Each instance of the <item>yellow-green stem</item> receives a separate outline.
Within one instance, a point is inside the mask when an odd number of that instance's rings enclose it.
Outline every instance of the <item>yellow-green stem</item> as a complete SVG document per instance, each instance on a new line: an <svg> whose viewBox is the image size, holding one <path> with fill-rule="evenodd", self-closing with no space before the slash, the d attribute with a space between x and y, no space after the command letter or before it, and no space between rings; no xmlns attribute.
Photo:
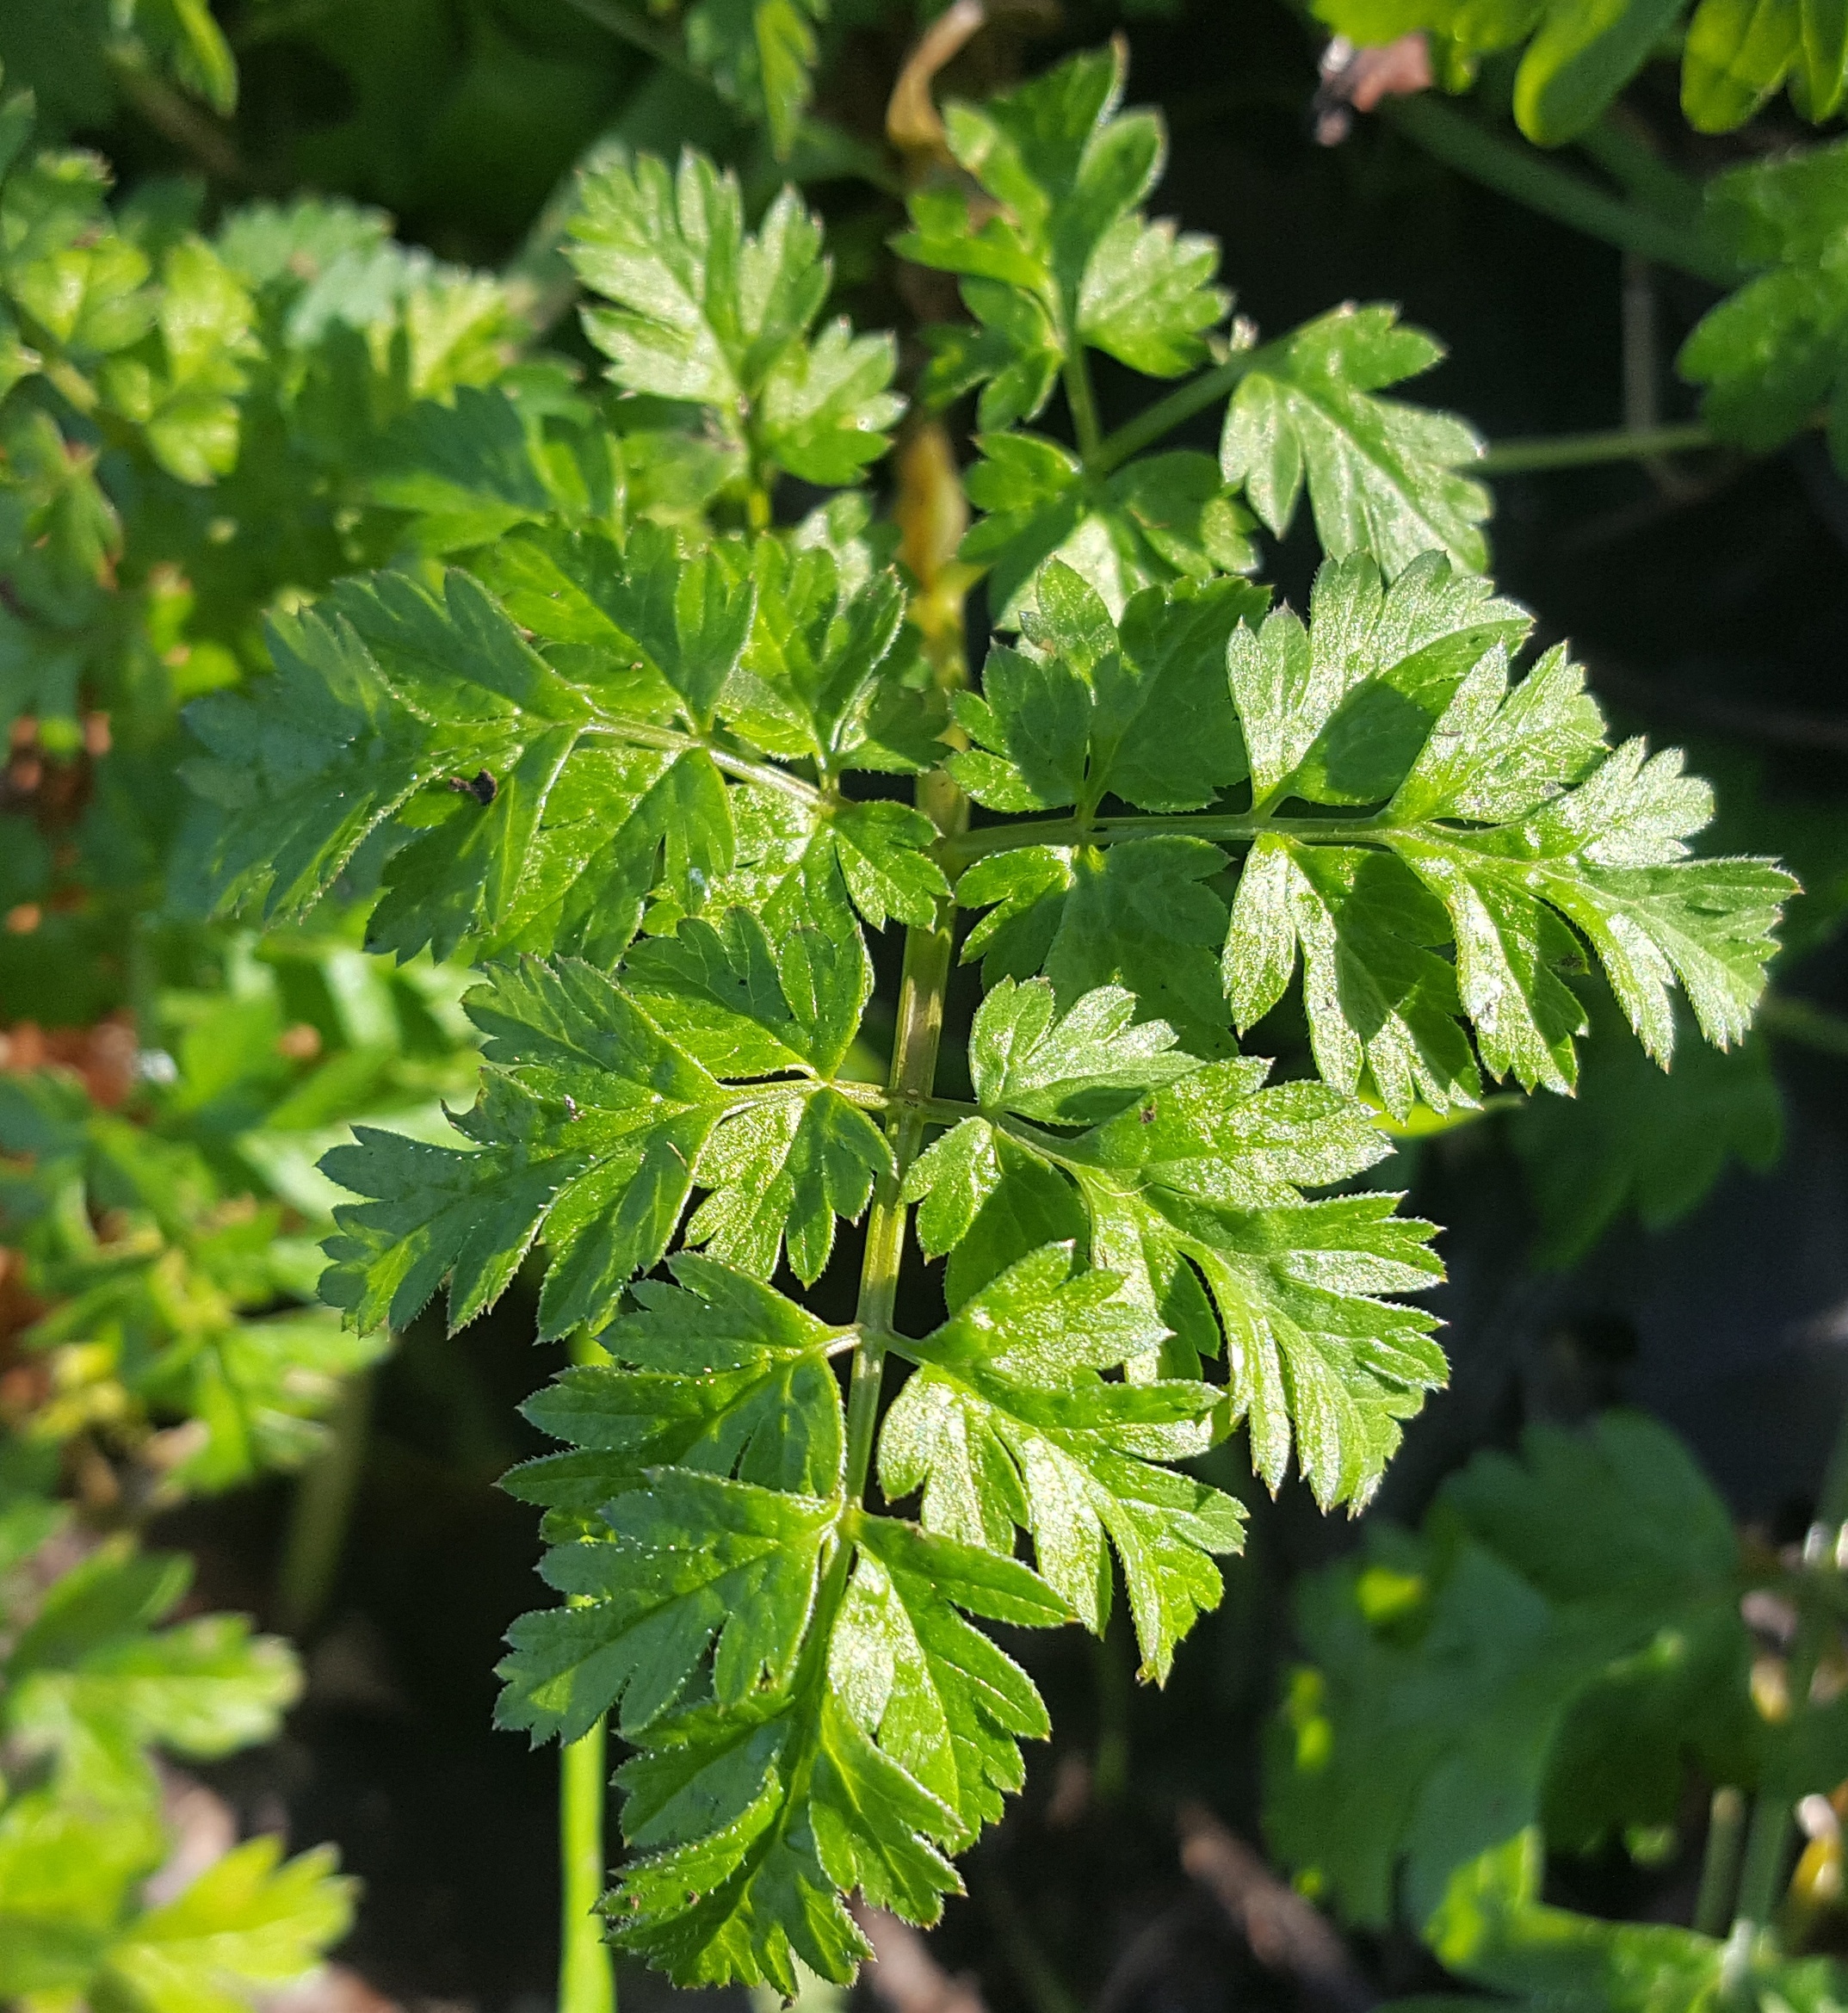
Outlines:
<svg viewBox="0 0 1848 2013"><path fill-rule="evenodd" d="M850 1500L861 1499L870 1469L886 1351L883 1337L893 1327L907 1211L900 1194L905 1176L921 1147L934 1081L954 947L955 900L943 899L930 928L907 928L887 1090L894 1102L886 1123L893 1158L893 1171L881 1181L870 1208L856 1318L862 1332L854 1359L848 1402L846 1485ZM967 828L969 802L944 771L934 769L918 779L917 801L946 840L958 837Z"/></svg>
<svg viewBox="0 0 1848 2013"><path fill-rule="evenodd" d="M612 1954L605 1940L598 1906L605 1886L604 1816L608 1782L605 1722L600 1719L585 1736L561 1749L559 1849L563 1887L559 2000L559 2013L615 2013L615 1991Z"/></svg>
<svg viewBox="0 0 1848 2013"><path fill-rule="evenodd" d="M606 1941L599 1907L609 1872L604 1836L609 1784L606 1723L601 1717L586 1734L560 1751L559 1844L561 1880L561 1905L559 2013L615 2013L616 1998L613 1954ZM607 1362L603 1352L581 1332L572 1337L571 1353L575 1363Z"/></svg>

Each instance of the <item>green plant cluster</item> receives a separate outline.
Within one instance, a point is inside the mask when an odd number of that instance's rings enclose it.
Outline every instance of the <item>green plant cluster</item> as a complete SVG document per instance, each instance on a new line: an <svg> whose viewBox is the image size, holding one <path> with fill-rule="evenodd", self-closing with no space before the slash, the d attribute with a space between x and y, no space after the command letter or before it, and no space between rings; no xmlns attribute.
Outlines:
<svg viewBox="0 0 1848 2013"><path fill-rule="evenodd" d="M1269 522L1285 522L1305 475L1331 548L1305 621L1224 563L1234 504L1225 469L1066 452L1017 429L985 435L965 559L986 561L1003 629L975 695L934 676L862 509L844 498L777 532L757 502L780 471L845 481L885 448L890 346L813 318L826 285L817 229L789 195L745 233L734 186L693 156L593 172L572 237L590 336L623 392L697 407L681 424L737 458L742 493L699 526L530 512L461 566L374 572L271 627L277 680L196 703L192 784L219 813L199 858L215 898L270 922L298 920L378 848L374 948L473 957L483 1089L448 1145L367 1128L324 1164L344 1189L322 1293L364 1329L406 1324L446 1281L452 1331L491 1306L541 1247L541 1337L580 1337L589 1356L528 1409L572 1449L516 1471L509 1486L547 1512L547 1578L567 1600L516 1626L501 1719L569 1742L609 1714L637 1752L621 1771L632 1858L607 1905L614 1939L689 1983L848 1976L865 1949L846 1893L928 1923L958 1882L949 1858L995 1818L1046 1715L1026 1675L971 1623L1104 1625L1120 1571L1147 1676L1159 1679L1242 1537L1239 1505L1177 1466L1241 1426L1273 1487L1294 1458L1322 1504L1363 1503L1444 1362L1410 1294L1441 1275L1424 1226L1377 1190L1322 1195L1386 1156L1378 1116L1474 1107L1487 1075L1568 1090L1586 1013L1567 976L1593 962L1650 1053L1669 1059L1676 986L1715 1044L1744 1034L1789 879L1765 861L1688 856L1712 802L1674 755L1616 748L1563 649L1513 675L1529 621L1467 567L1485 554L1454 471L1468 435L1378 399L1377 386L1431 353L1361 314L1256 352L1227 420L1239 479ZM1091 348L1171 375L1203 359L1213 252L1142 217L1161 142L1149 114L1117 113L1120 56L1084 56L949 125L958 153L1006 207L979 226L927 188L908 248L962 270L981 335L935 349L954 387L986 380L990 422L1025 421L1063 379L1083 448ZM1237 1046L1302 966L1320 1079L1276 1083ZM905 975L886 1081L867 1083L855 1057L873 979L866 931L904 925ZM986 987L967 1039L967 1100L939 1096L934 1071L960 909ZM856 1319L826 1325L774 1282L813 1282L862 1214L866 1244ZM898 1276L912 1204L923 1254L947 1257L943 1323L901 1326ZM484 452L491 392L432 415L483 497L511 492ZM1008 485L1059 457L1060 499ZM1344 429L1295 386L1333 378ZM893 800L882 779L911 775L921 809ZM911 1373L881 1411L887 1362Z"/></svg>

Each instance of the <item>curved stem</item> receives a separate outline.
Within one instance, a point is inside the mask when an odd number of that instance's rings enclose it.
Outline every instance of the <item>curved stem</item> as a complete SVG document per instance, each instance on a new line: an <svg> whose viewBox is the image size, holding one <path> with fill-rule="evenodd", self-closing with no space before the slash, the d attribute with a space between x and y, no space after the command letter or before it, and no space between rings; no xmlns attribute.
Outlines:
<svg viewBox="0 0 1848 2013"><path fill-rule="evenodd" d="M1745 276L1739 263L1698 231L1624 201L1554 164L1540 150L1503 135L1426 94L1394 101L1380 113L1394 127L1444 164L1512 200L1596 238L1729 288Z"/></svg>

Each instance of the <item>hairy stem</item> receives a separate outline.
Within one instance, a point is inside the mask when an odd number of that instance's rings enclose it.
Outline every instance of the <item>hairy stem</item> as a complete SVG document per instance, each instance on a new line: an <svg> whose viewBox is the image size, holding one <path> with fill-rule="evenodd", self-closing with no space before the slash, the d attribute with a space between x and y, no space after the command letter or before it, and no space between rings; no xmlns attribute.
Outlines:
<svg viewBox="0 0 1848 2013"><path fill-rule="evenodd" d="M1770 1928L1784 1890L1789 1848L1795 1819L1789 1799L1761 1791L1755 1799L1746 1842L1734 1922L1734 1936L1746 1943ZM1842 1526L1848 1522L1848 1412L1837 1427L1813 1522L1805 1541L1804 1560L1808 1571L1817 1575L1839 1575L1839 1550ZM1836 1622L1821 1603L1814 1600L1804 1603L1789 1659L1788 1691L1793 1712L1809 1710L1811 1690L1821 1656Z"/></svg>
<svg viewBox="0 0 1848 2013"><path fill-rule="evenodd" d="M1380 114L1422 150L1473 180L1585 234L1724 287L1733 286L1743 276L1736 262L1696 229L1620 200L1554 164L1526 143L1504 136L1427 95L1394 101Z"/></svg>
<svg viewBox="0 0 1848 2013"><path fill-rule="evenodd" d="M328 1442L302 1472L296 1484L278 1577L276 1607L278 1626L291 1637L304 1637L323 1616L341 1561L367 1448L371 1412L371 1373L362 1370L344 1380L331 1420Z"/></svg>
<svg viewBox="0 0 1848 2013"><path fill-rule="evenodd" d="M608 1874L604 1831L609 1786L606 1720L601 1717L584 1737L560 1748L559 1841L561 1891L559 2013L615 2013L616 1998L613 1954L606 1941L599 1907ZM580 1331L571 1338L571 1357L577 1365L607 1362L605 1353Z"/></svg>
<svg viewBox="0 0 1848 2013"><path fill-rule="evenodd" d="M1229 393L1251 369L1262 351L1255 348L1237 351L1227 361L1194 379L1111 432L1086 460L1095 472L1107 474Z"/></svg>
<svg viewBox="0 0 1848 2013"><path fill-rule="evenodd" d="M1497 475L1588 466L1625 460L1645 460L1662 454L1712 448L1719 444L1703 423L1692 423L1562 435L1517 438L1493 444L1467 472L1474 474Z"/></svg>

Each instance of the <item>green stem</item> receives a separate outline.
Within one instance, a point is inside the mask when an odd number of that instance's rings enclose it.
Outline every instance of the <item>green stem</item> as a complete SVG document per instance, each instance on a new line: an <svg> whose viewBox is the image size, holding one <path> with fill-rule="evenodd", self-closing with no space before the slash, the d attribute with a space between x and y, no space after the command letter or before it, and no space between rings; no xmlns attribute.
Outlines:
<svg viewBox="0 0 1848 2013"><path fill-rule="evenodd" d="M1733 1933L1742 1943L1749 1943L1770 1928L1785 1887L1787 1853L1794 1825L1793 1805L1788 1797L1762 1791L1756 1796L1746 1843ZM1842 1525L1848 1521L1848 1412L1837 1427L1805 1550L1806 1566L1817 1574L1836 1572L1837 1542ZM1820 1602L1808 1602L1802 1609L1788 1663L1788 1691L1792 1713L1808 1712L1816 1670L1835 1621Z"/></svg>
<svg viewBox="0 0 1848 2013"><path fill-rule="evenodd" d="M609 1783L606 1720L601 1717L584 1737L561 1748L559 1761L559 1852L561 1899L559 2013L615 2013L616 1999L613 1954L606 1941L599 1906L609 1875L604 1833ZM581 1330L572 1337L570 1352L573 1363L595 1365L609 1358Z"/></svg>
<svg viewBox="0 0 1848 2013"><path fill-rule="evenodd" d="M1255 348L1239 350L1223 363L1194 379L1111 432L1086 460L1095 473L1107 474L1229 393L1251 369L1261 352Z"/></svg>
<svg viewBox="0 0 1848 2013"><path fill-rule="evenodd" d="M981 1115L981 1107L971 1102L943 1098L932 1095L900 1095L881 1085L836 1079L827 1086L848 1101L865 1109L886 1113L914 1110L921 1114L926 1123L953 1125L967 1118ZM813 1086L805 1079L792 1084L792 1089L805 1096Z"/></svg>
<svg viewBox="0 0 1848 2013"><path fill-rule="evenodd" d="M1099 846L1152 836L1191 836L1224 843L1245 843L1269 832L1317 843L1350 844L1383 843L1395 829L1376 819L1347 820L1277 818L1258 813L1225 815L1211 812L1015 821L947 838L937 848L937 857L952 877L975 860L991 854L1035 845L1059 847Z"/></svg>
<svg viewBox="0 0 1848 2013"><path fill-rule="evenodd" d="M1743 275L1740 265L1697 231L1616 198L1549 161L1539 151L1502 135L1426 94L1393 101L1380 114L1421 149L1456 170L1536 211L1597 238L1725 287L1735 286Z"/></svg>
<svg viewBox="0 0 1848 2013"><path fill-rule="evenodd" d="M726 747L708 736L645 722L607 718L589 722L584 730L587 735L603 736L626 744L669 750L704 751L718 769L737 779L792 798L812 809L831 806L838 800L789 769L771 763L760 763Z"/></svg>
<svg viewBox="0 0 1848 2013"><path fill-rule="evenodd" d="M559 1847L563 1888L558 2013L615 2013L615 1992L612 1954L605 1940L598 1906L607 1881L603 1837L607 1785L606 1724L601 1718L586 1735L560 1750Z"/></svg>
<svg viewBox="0 0 1848 2013"><path fill-rule="evenodd" d="M1093 1639L1092 1652L1097 1686L1099 1724L1092 1778L1092 1795L1097 1806L1107 1810L1122 1803L1130 1779L1129 1720L1131 1702L1130 1674L1119 1609L1104 1633Z"/></svg>
<svg viewBox="0 0 1848 2013"><path fill-rule="evenodd" d="M929 1116L954 947L954 897L943 898L930 929L907 928L887 1092L893 1103L886 1121L894 1167L880 1182L869 1213L856 1319L863 1334L855 1354L849 1392L845 1475L849 1501L861 1501L870 1470L888 1334L893 1326L907 1210L900 1196L904 1178L922 1143ZM919 777L916 799L946 841L954 842L967 828L968 800L942 769Z"/></svg>
<svg viewBox="0 0 1848 2013"><path fill-rule="evenodd" d="M1710 1803L1709 1825L1691 1927L1698 1933L1715 1938L1724 1935L1729 1919L1739 1875L1746 1805L1742 1793L1735 1788L1723 1787L1715 1791Z"/></svg>
<svg viewBox="0 0 1848 2013"><path fill-rule="evenodd" d="M674 40L614 0L566 0L576 11L643 54L701 87L705 91L716 93L710 79L701 73Z"/></svg>
<svg viewBox="0 0 1848 2013"><path fill-rule="evenodd" d="M1498 475L1579 466L1626 460L1642 460L1663 454L1712 448L1719 444L1703 423L1692 423L1639 429L1621 429L1573 435L1514 439L1493 444L1467 472L1473 474Z"/></svg>
<svg viewBox="0 0 1848 2013"><path fill-rule="evenodd" d="M278 1580L276 1607L278 1625L285 1633L299 1639L308 1634L323 1615L343 1554L354 1500L364 1464L371 1414L371 1373L362 1371L345 1380L331 1417L328 1443L303 1471L295 1486Z"/></svg>
<svg viewBox="0 0 1848 2013"><path fill-rule="evenodd" d="M1082 2013L1080 2003L1064 1982L1030 1930L1010 1886L998 1875L992 1874L981 1886L989 1910L1000 1933L1007 1958L1035 2013Z"/></svg>
<svg viewBox="0 0 1848 2013"><path fill-rule="evenodd" d="M1848 1055L1848 1018L1804 1000L1768 992L1761 1002L1755 1019L1760 1030L1774 1039L1788 1040L1833 1055Z"/></svg>
<svg viewBox="0 0 1848 2013"><path fill-rule="evenodd" d="M952 950L954 905L945 902L932 928L907 929L895 1038L887 1093L892 1101L887 1128L893 1155L893 1172L882 1177L869 1213L856 1321L863 1333L855 1355L849 1394L845 1486L850 1501L859 1501L868 1477L888 1335L893 1326L907 1210L899 1195L904 1177L922 1145L940 1040Z"/></svg>
<svg viewBox="0 0 1848 2013"><path fill-rule="evenodd" d="M1695 229L1704 201L1701 183L1669 166L1644 136L1639 123L1615 111L1579 137L1579 150L1622 186L1629 196L1672 222L1685 228Z"/></svg>
<svg viewBox="0 0 1848 2013"><path fill-rule="evenodd" d="M1062 376L1080 458L1089 466L1095 466L1103 443L1087 353L1081 342L1077 342L1065 363Z"/></svg>

